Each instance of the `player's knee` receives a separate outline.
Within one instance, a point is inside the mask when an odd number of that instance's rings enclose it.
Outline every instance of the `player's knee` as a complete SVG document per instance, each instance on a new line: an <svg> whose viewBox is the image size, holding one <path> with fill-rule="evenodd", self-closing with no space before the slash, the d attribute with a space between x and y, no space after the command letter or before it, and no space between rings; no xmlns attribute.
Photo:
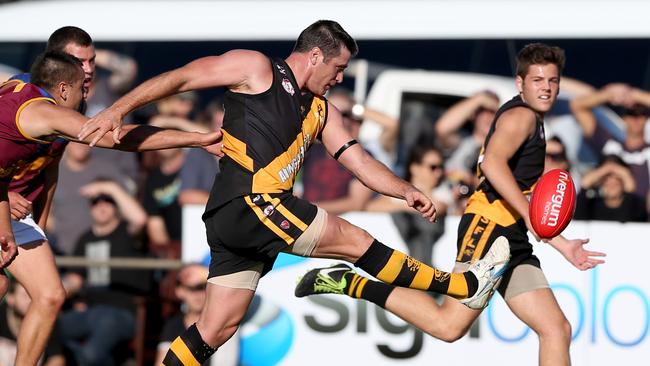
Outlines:
<svg viewBox="0 0 650 366"><path fill-rule="evenodd" d="M560 329L561 335L564 340L568 342L570 342L572 334L572 329L571 325L566 318L561 322Z"/></svg>
<svg viewBox="0 0 650 366"><path fill-rule="evenodd" d="M33 296L32 301L38 306L45 309L57 312L63 304L66 296L65 291L62 286L57 286L53 288L47 288L40 291Z"/></svg>
<svg viewBox="0 0 650 366"><path fill-rule="evenodd" d="M565 317L556 321L547 323L538 331L538 335L542 338L547 339L552 339L566 343L570 342L571 337L572 333L572 329L571 325Z"/></svg>
<svg viewBox="0 0 650 366"><path fill-rule="evenodd" d="M434 331L435 330L428 331L427 333L432 336L441 340L448 343L453 343L459 340L467 333L468 327L461 327L455 324L447 323L449 324L443 324L443 327Z"/></svg>
<svg viewBox="0 0 650 366"><path fill-rule="evenodd" d="M467 326L457 321L450 317L438 317L435 321L427 322L428 324L421 330L433 337L448 343L452 343L457 341L465 335L469 329L471 323Z"/></svg>

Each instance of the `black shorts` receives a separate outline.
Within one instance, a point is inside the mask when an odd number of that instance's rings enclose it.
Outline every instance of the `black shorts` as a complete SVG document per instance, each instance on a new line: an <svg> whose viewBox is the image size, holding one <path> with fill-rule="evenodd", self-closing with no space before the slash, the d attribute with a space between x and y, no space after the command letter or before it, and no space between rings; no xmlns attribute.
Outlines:
<svg viewBox="0 0 650 366"><path fill-rule="evenodd" d="M499 291L503 290L507 287L514 268L522 264L528 264L541 268L539 259L533 253L533 246L528 240L527 229L523 220L519 220L515 224L508 226L502 226L491 220L482 216L471 213L466 213L461 218L458 229L456 262L462 263L467 262L472 262L481 258L485 255L496 238L500 236L504 236L508 239L510 246L511 258L508 269L504 275Z"/></svg>
<svg viewBox="0 0 650 366"><path fill-rule="evenodd" d="M206 213L203 218L206 226L207 239L211 250L211 258L209 278L238 272L250 269L263 263L262 275L266 274L272 267L279 253L286 250L304 232L314 219L317 212L317 207L307 201L298 198L289 192L275 194L253 194L236 198L214 210Z"/></svg>

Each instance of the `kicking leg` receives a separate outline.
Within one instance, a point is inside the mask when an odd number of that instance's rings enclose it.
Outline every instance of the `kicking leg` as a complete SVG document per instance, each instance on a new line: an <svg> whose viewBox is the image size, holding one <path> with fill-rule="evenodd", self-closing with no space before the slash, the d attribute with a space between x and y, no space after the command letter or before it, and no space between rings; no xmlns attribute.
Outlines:
<svg viewBox="0 0 650 366"><path fill-rule="evenodd" d="M321 293L344 294L354 298L359 298L367 300L387 310L432 336L447 342L452 342L462 337L480 314L481 310L473 310L452 297L445 297L443 302L440 306L430 295L423 291L389 285L382 282L373 281L357 274L346 265L339 265L327 268L313 270L303 277L296 288L296 296L301 297ZM342 281L337 281L332 278L345 272Z"/></svg>
<svg viewBox="0 0 650 366"><path fill-rule="evenodd" d="M332 267L313 270L303 277L296 288L296 296L300 297L321 293L344 294L354 298L361 298L369 301L387 310L432 336L447 342L453 342L461 338L480 314L481 310L474 310L463 304L457 299L447 296L440 306L428 293L418 290L392 286L384 283L370 280L357 274L345 265L339 265ZM337 286L337 282L332 280L329 273L345 270L353 275L348 280L339 281L343 286ZM320 276L309 278L312 273Z"/></svg>
<svg viewBox="0 0 650 366"><path fill-rule="evenodd" d="M373 238L365 231L333 215L328 215L326 226L323 230L318 243L311 255L313 257L346 259L383 282L397 286L406 287L440 293L459 298L465 298L476 295L481 297L485 294L485 283L480 277L485 276L493 280L499 277L509 258L509 248L506 241L501 245L493 245L491 251L493 255L488 260L476 262L475 270L461 273L449 273L429 266L383 244Z"/></svg>
<svg viewBox="0 0 650 366"><path fill-rule="evenodd" d="M445 272L422 263L377 241L365 231L333 215L329 215L327 223L314 250L309 255L313 257L336 258L348 260L384 283L445 294L457 298L468 298L464 304L475 309L481 309L486 305L493 288L505 269L510 255L508 241L503 237L497 238L484 258L472 264L467 272L457 273ZM366 279L360 277L344 264L333 268L312 270L304 276L296 288L296 296L300 297L320 292L345 293L353 297L360 297L366 286L371 286L365 292L374 292L378 287ZM386 289L376 296L387 296ZM376 300L368 299L381 305Z"/></svg>
<svg viewBox="0 0 650 366"><path fill-rule="evenodd" d="M61 306L65 299L65 293L55 263L53 255L48 242L40 241L34 244L19 246L18 255L8 268L11 273L26 290L32 300L23 321L18 335L16 365L35 365L42 354L52 330Z"/></svg>

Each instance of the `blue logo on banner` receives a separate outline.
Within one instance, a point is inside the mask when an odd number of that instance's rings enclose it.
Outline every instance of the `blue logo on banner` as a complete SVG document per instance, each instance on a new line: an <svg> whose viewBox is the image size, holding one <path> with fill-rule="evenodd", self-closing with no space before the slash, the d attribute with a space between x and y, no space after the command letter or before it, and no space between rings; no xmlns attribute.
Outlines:
<svg viewBox="0 0 650 366"><path fill-rule="evenodd" d="M243 334L241 341L241 363L245 366L268 366L275 365L286 356L290 349L294 338L294 326L292 320L286 311L267 301L262 300L260 304L255 310L251 317L242 328ZM254 332L247 334L247 328L254 329Z"/></svg>

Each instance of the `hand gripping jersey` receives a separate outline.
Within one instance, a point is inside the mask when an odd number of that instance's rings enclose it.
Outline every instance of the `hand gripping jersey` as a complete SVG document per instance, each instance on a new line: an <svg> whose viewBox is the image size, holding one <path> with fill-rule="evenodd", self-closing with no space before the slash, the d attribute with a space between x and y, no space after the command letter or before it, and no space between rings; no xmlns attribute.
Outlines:
<svg viewBox="0 0 650 366"><path fill-rule="evenodd" d="M270 59L273 72L273 81L271 87L263 93L253 95L243 94L227 91L224 98L225 115L222 130L225 156L220 160L220 172L216 177L205 212L215 209L234 198L254 193L272 193L291 192L295 177L302 165L305 153L323 129L327 116L327 103L325 98L300 91L290 68L282 59Z"/></svg>
<svg viewBox="0 0 650 366"><path fill-rule="evenodd" d="M465 213L474 213L490 219L503 226L510 226L521 218L498 193L484 175L480 168L484 153L496 128L496 123L501 115L507 110L517 107L531 108L517 95L501 107L496 114L484 143L479 157L478 174L480 181L477 191L470 198ZM536 114L536 132L522 144L508 162L510 168L520 189L524 194L528 194L543 172L546 142L544 132L543 119Z"/></svg>
<svg viewBox="0 0 650 366"><path fill-rule="evenodd" d="M66 144L65 140L55 138L40 140L27 135L23 132L19 123L19 116L23 109L32 102L43 100L55 104L55 100L45 91L33 84L24 82L21 78L15 78L0 85L0 152L0 179L10 182L10 190L20 193L28 199L33 201L43 189L43 177L39 174L56 156L61 154Z"/></svg>

